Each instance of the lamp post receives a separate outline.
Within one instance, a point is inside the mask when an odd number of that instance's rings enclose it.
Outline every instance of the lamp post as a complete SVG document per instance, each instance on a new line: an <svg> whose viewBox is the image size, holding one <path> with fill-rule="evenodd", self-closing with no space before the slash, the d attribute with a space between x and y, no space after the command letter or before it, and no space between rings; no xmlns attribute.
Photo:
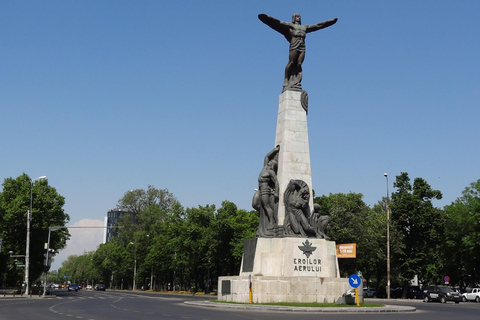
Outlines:
<svg viewBox="0 0 480 320"><path fill-rule="evenodd" d="M47 281L48 270L47 269L49 264L50 240L51 231L55 231L64 228L62 227L49 227L48 237L47 244L47 248L45 264L45 279L44 284L43 297L47 296L46 295L46 291Z"/></svg>
<svg viewBox="0 0 480 320"><path fill-rule="evenodd" d="M136 288L136 244L134 242L130 242L130 244L134 245L134 268L133 285L133 290L137 289Z"/></svg>
<svg viewBox="0 0 480 320"><path fill-rule="evenodd" d="M389 202L388 181L388 174L384 172L384 175L386 179L387 200L387 253L387 299L390 299L390 229L390 207Z"/></svg>
<svg viewBox="0 0 480 320"><path fill-rule="evenodd" d="M24 278L25 286L25 291L28 296L29 290L29 265L30 237L30 221L32 212L33 202L33 185L34 181L39 180L45 179L47 177L45 176L38 177L40 178L30 180L30 206L28 211L27 212L27 228L26 243L25 264L25 280Z"/></svg>

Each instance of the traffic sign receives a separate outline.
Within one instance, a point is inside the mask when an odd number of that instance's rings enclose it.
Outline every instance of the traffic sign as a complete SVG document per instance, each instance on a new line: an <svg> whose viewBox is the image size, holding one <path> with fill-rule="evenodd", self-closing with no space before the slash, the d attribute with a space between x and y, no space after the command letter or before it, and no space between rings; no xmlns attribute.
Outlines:
<svg viewBox="0 0 480 320"><path fill-rule="evenodd" d="M351 274L349 278L349 283L351 287L356 288L361 284L361 280L359 276L355 274Z"/></svg>

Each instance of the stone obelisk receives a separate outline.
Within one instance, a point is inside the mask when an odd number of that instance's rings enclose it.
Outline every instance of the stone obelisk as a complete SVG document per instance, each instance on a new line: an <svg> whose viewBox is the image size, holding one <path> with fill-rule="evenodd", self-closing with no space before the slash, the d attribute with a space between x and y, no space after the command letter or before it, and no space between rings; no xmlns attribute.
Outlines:
<svg viewBox="0 0 480 320"><path fill-rule="evenodd" d="M286 90L280 95L279 100L275 146L279 145L278 167L277 178L279 186L278 224L283 226L285 217L285 208L283 195L290 180L295 179L302 180L308 185L310 192L309 208L313 208L312 182L307 121L308 99L305 91L298 91Z"/></svg>

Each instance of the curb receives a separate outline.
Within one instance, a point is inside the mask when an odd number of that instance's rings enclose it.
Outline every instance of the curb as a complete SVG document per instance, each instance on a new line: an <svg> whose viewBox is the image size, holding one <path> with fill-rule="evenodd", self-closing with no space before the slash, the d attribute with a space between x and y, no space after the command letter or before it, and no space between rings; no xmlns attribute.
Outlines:
<svg viewBox="0 0 480 320"><path fill-rule="evenodd" d="M44 298L43 296L33 295L25 296L27 295L10 295L6 294L8 295L0 295L0 300L6 299L11 300L15 299L18 300L23 300L27 299L31 300L42 299ZM56 298L56 295L48 295L44 297L46 298L44 299L52 298Z"/></svg>
<svg viewBox="0 0 480 320"><path fill-rule="evenodd" d="M185 301L184 304L195 306L204 307L231 309L266 311L310 312L313 313L378 313L413 312L417 311L415 307L407 306L385 305L385 307L318 307L300 307L278 306L267 305L249 304L241 304L219 303L208 301Z"/></svg>

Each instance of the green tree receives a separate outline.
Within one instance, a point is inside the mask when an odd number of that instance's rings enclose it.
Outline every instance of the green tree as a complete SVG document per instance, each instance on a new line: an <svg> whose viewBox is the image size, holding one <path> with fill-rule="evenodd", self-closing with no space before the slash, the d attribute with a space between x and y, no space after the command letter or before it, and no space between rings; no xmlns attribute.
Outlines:
<svg viewBox="0 0 480 320"><path fill-rule="evenodd" d="M183 272L185 263L180 259L180 255L176 253L181 251L183 247L182 240L180 235L184 234L185 218L186 220L184 208L178 203L172 206L171 212L167 214L162 222L154 224L153 238L149 247L147 256L145 258L146 265L150 268L150 272L153 272L154 278L152 282L152 288L172 289L176 286L182 286Z"/></svg>
<svg viewBox="0 0 480 320"><path fill-rule="evenodd" d="M161 261L166 260L166 251L172 249L172 244L167 237L172 235L172 230L165 227L166 223L171 221L170 217L183 211L183 209L175 197L166 189L157 189L150 185L146 190L138 189L126 192L123 197L119 200L117 206L129 212L129 215L125 215L119 221L120 228L115 241L121 245L133 247L132 256L132 269L133 271L135 260L137 267L136 282L138 287L146 286L152 278L163 281L173 277L166 269L166 265Z"/></svg>
<svg viewBox="0 0 480 320"><path fill-rule="evenodd" d="M101 244L92 257L92 262L95 269L93 277L97 282L108 285L113 276L113 286L121 288L133 287L133 278L135 251L135 246L129 243L125 244L118 241L114 237L113 241L103 244Z"/></svg>
<svg viewBox="0 0 480 320"><path fill-rule="evenodd" d="M44 245L48 237L48 228L52 226L65 226L69 219L63 208L65 201L64 197L59 194L54 187L50 186L47 180L32 181L30 177L24 173L15 179L7 177L2 185L3 189L0 195L0 236L3 240L0 273L6 273L4 277L10 285L21 283L24 271L17 270L11 267L11 262L8 258L8 252L11 251L15 254L25 254L26 242L26 214L30 207L30 194L32 197L32 209L30 231L30 273L29 278L33 280L39 278L44 269L43 265L45 252ZM56 252L65 247L66 243L70 236L66 228L52 233L49 247Z"/></svg>
<svg viewBox="0 0 480 320"><path fill-rule="evenodd" d="M177 253L177 257L182 263L181 268L184 272L183 276L187 286L189 287L193 286L196 290L205 288L205 280L209 269L214 258L214 247L212 246L214 234L211 225L214 218L215 209L215 205L208 205L195 208L186 208L186 218L182 232L179 236L181 240L181 250Z"/></svg>
<svg viewBox="0 0 480 320"><path fill-rule="evenodd" d="M93 260L95 252L91 251L93 252L88 252L82 255L71 255L67 257L67 260L63 261L61 267L58 271L54 271L50 272L49 277L51 279L55 279L62 282L67 281L83 285L92 284L94 280L99 278ZM64 278L65 275L68 278Z"/></svg>
<svg viewBox="0 0 480 320"><path fill-rule="evenodd" d="M167 189L157 189L150 184L146 190L138 189L127 191L124 195L118 202L117 206L133 214L134 222L137 222L137 215L159 209L165 212L169 212L178 201ZM144 222L152 222L149 216L143 216Z"/></svg>
<svg viewBox="0 0 480 320"><path fill-rule="evenodd" d="M478 267L478 262L480 259L480 179L466 187L461 196L449 205L444 208L446 217L445 230L445 236L446 240L443 244L442 251L445 268L442 273L445 275L449 275L454 283L458 283L464 287L476 285L480 280L480 271Z"/></svg>
<svg viewBox="0 0 480 320"><path fill-rule="evenodd" d="M215 277L226 275L234 275L239 273L243 251L243 247L245 239L255 238L255 234L259 223L258 213L254 211L239 210L233 202L228 201L224 201L221 208L218 209L214 216L212 223L212 230L214 233L212 246L214 247L215 267Z"/></svg>
<svg viewBox="0 0 480 320"><path fill-rule="evenodd" d="M433 190L429 184L422 178L415 178L412 187L408 173L403 172L395 178L394 186L398 190L392 194L391 211L391 228L399 233L401 246L398 251L392 254L392 269L397 276L402 285L406 288L409 280L413 279L416 274L422 282L436 282L440 280L441 275L440 271L443 267L443 263L439 253L441 249L443 228L445 221L442 210L434 207L432 201L442 199L442 193L438 190Z"/></svg>
<svg viewBox="0 0 480 320"><path fill-rule="evenodd" d="M362 194L352 193L345 194L340 193L327 196L316 197L313 201L321 206L320 214L330 216L330 221L327 230L327 235L338 244L353 243L357 244L357 259L340 259L339 262L340 271L342 276L347 276L358 271L366 272L368 277L370 269L367 262L370 254L376 253L378 249L374 251L369 250L370 238L378 236L378 233L372 232L365 227L371 217L373 218L374 214L368 206L364 203Z"/></svg>

